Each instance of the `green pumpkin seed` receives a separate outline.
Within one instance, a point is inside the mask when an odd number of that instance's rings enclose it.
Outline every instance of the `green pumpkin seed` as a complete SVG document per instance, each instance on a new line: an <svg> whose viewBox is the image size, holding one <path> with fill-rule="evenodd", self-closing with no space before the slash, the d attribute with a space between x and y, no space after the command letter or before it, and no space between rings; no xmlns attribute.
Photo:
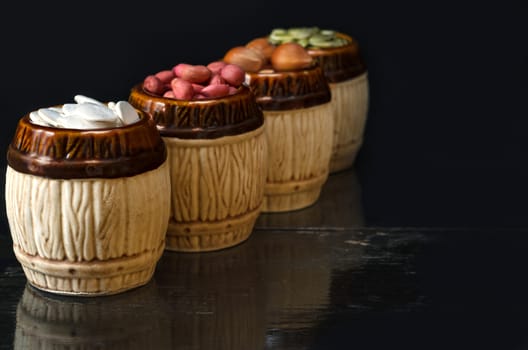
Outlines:
<svg viewBox="0 0 528 350"><path fill-rule="evenodd" d="M293 27L288 29L280 28L273 29L268 37L271 44L278 45L283 44L281 43L295 42L304 47L312 46L310 47L324 48L339 47L348 44L347 40L336 36L336 31L328 29L320 29L317 27Z"/></svg>
<svg viewBox="0 0 528 350"><path fill-rule="evenodd" d="M324 36L331 37L335 37L335 31L331 30L321 30L319 33Z"/></svg>

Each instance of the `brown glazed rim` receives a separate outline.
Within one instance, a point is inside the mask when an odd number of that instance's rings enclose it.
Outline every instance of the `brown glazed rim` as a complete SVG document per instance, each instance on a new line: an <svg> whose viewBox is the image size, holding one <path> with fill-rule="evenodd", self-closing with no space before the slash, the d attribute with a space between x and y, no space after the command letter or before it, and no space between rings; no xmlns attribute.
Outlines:
<svg viewBox="0 0 528 350"><path fill-rule="evenodd" d="M330 102L331 98L331 93L328 83L320 66L316 62L310 67L302 70L292 71L283 71L279 72L271 69L262 70L258 72L247 72L248 81L257 101L263 110L285 110L306 108L319 105Z"/></svg>
<svg viewBox="0 0 528 350"><path fill-rule="evenodd" d="M307 48L307 52L320 64L328 81L332 83L340 82L346 80L356 77L367 71L366 65L361 55L357 41L350 36L339 32L336 35L348 41L348 44L339 47L329 48Z"/></svg>
<svg viewBox="0 0 528 350"><path fill-rule="evenodd" d="M175 137L185 139L213 139L226 136L236 135L258 129L264 122L264 117L262 111L250 89L246 85L239 86L239 91L235 94L223 97L200 100L180 100L167 98L150 93L143 89L143 84L139 83L132 87L129 97L129 102L136 108L148 113L154 120L161 135L165 137Z"/></svg>
<svg viewBox="0 0 528 350"><path fill-rule="evenodd" d="M22 117L19 121L12 141L8 148L7 157L8 165L15 170L23 173L57 179L106 178L113 178L133 176L159 167L167 158L166 147L153 122L146 113L138 111L140 118L138 122L121 127L83 130L49 127L30 123L29 114Z"/></svg>

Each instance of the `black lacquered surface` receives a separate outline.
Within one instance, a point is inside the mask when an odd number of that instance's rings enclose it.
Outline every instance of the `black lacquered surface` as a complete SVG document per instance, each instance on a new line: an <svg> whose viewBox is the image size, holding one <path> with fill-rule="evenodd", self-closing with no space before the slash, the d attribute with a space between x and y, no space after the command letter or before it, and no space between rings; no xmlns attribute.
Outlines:
<svg viewBox="0 0 528 350"><path fill-rule="evenodd" d="M114 296L92 298L61 297L41 292L29 286L10 249L10 239L5 230L0 237L1 272L0 277L0 349L88 348L93 349L410 349L525 349L528 345L528 289L524 283L528 258L525 252L528 241L528 230L522 227L506 228L436 228L374 227L365 222L361 184L355 171L349 170L330 176L318 202L312 207L289 213L261 215L249 240L235 247L210 253L185 253L165 252L150 283L140 288Z"/></svg>

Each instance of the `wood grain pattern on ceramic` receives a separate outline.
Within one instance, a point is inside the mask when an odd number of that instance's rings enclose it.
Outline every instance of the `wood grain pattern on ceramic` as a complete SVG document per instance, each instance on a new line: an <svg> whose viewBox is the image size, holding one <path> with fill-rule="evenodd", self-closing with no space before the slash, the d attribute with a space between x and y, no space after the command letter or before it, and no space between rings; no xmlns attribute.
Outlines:
<svg viewBox="0 0 528 350"><path fill-rule="evenodd" d="M259 213L262 204L267 164L267 145L264 133L264 125L255 130L232 136L209 140L192 140L164 137L168 149L171 174L172 211L167 236L167 249L175 250L196 251L214 250L239 243L248 237Z"/></svg>
<svg viewBox="0 0 528 350"><path fill-rule="evenodd" d="M266 135L268 143L269 154L263 212L276 212L293 210L306 207L314 203L318 199L322 186L327 180L333 141L334 124L331 102L313 107L293 110L277 111L265 111L266 125Z"/></svg>
<svg viewBox="0 0 528 350"><path fill-rule="evenodd" d="M142 84L138 84L130 90L129 101L133 106L150 114L156 123L162 136L176 137L187 139L209 139L238 134L254 130L263 125L262 111L255 101L251 91L246 86L241 86L238 93L224 97L201 100L179 100L160 97L146 91L142 88Z"/></svg>
<svg viewBox="0 0 528 350"><path fill-rule="evenodd" d="M112 179L55 179L21 173L8 166L6 174L6 206L15 255L23 267L29 282L41 289L64 294L96 295L101 294L112 294L147 283L151 276L165 246L165 235L168 223L170 206L168 161L155 169L138 175Z"/></svg>
<svg viewBox="0 0 528 350"><path fill-rule="evenodd" d="M89 178L115 178L139 174L159 167L166 159L166 148L152 120L145 114L140 111L140 121L136 123L122 127L106 129L86 130L79 130L47 127L31 123L27 114L19 120L12 142L9 146L7 155L8 165L14 169L23 173L60 179Z"/></svg>
<svg viewBox="0 0 528 350"><path fill-rule="evenodd" d="M313 67L296 71L276 72L272 70L265 70L255 73L246 73L248 77L249 85L255 96L257 101L263 110L284 110L306 108L327 103L331 101L331 92L322 70L316 63Z"/></svg>
<svg viewBox="0 0 528 350"><path fill-rule="evenodd" d="M332 92L332 104L335 121L334 134L334 138L330 168L331 173L346 169L350 167L354 164L356 157L363 142L363 136L368 114L369 98L369 89L367 73L363 74L355 78L337 83L330 83L330 87Z"/></svg>
<svg viewBox="0 0 528 350"><path fill-rule="evenodd" d="M238 93L224 97L201 100L178 100L158 97L144 91L139 84L132 88L129 98L130 103L137 108L150 114L156 122L159 130L167 146L171 180L171 216L167 231L166 249L170 250L195 252L216 250L235 245L247 239L251 232L262 205L267 159L267 146L264 134L264 115L253 94L247 86L241 86Z"/></svg>

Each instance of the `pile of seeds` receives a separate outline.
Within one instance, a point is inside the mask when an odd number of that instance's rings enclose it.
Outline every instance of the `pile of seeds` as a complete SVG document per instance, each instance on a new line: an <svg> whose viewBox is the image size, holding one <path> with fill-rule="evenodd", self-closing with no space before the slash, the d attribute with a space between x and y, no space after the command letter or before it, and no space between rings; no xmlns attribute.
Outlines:
<svg viewBox="0 0 528 350"><path fill-rule="evenodd" d="M202 65L193 65L185 63L180 63L168 70L159 71L155 74L147 76L143 82L143 89L150 93L168 98L183 100L200 100L221 97L237 93L238 89L245 80L245 72L241 67L221 61L215 61L210 63L206 66Z"/></svg>
<svg viewBox="0 0 528 350"><path fill-rule="evenodd" d="M306 48L326 48L339 47L348 44L347 40L336 35L336 31L333 30L323 29L322 30L317 27L299 27L295 28L286 29L278 28L272 30L268 37L268 39L272 44L277 45L290 42L294 42Z"/></svg>
<svg viewBox="0 0 528 350"><path fill-rule="evenodd" d="M106 104L92 98L81 95L75 95L74 99L76 103L69 103L57 107L41 108L36 111L31 112L29 116L31 122L43 126L73 129L94 129L118 127L130 124L139 121L139 116L136 110L126 101L110 102Z"/></svg>

